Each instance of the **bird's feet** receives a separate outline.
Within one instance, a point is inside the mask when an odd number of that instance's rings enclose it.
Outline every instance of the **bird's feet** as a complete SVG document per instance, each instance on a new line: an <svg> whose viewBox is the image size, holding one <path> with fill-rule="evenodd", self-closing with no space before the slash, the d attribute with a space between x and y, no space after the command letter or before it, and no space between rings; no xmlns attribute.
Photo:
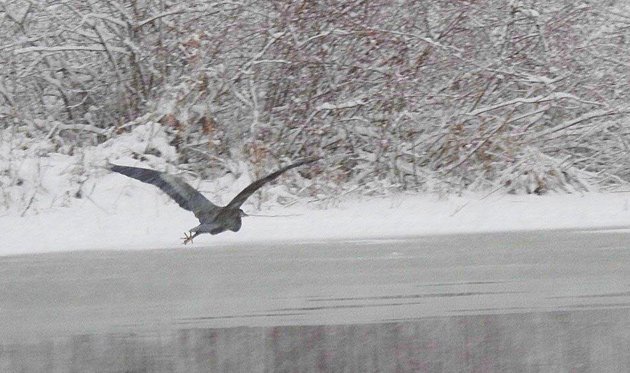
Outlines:
<svg viewBox="0 0 630 373"><path fill-rule="evenodd" d="M193 238L196 236L191 233L193 232L191 232L186 233L185 231L183 239L183 244L185 245L189 243L193 243Z"/></svg>

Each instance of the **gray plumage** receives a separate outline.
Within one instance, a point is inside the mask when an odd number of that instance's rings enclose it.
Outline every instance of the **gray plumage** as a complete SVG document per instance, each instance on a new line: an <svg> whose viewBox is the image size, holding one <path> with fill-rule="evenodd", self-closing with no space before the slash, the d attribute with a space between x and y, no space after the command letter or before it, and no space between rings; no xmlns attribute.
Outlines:
<svg viewBox="0 0 630 373"><path fill-rule="evenodd" d="M181 178L154 170L136 167L122 166L112 164L108 165L110 170L156 186L177 202L180 207L192 212L200 220L200 225L192 229L184 236L184 244L190 242L198 235L204 233L217 234L227 230L238 231L242 223L240 218L247 215L240 208L245 201L257 190L267 183L275 179L285 172L293 168L317 161L319 157L314 157L301 160L284 167L264 177L253 182L234 197L226 206L222 207L215 205Z"/></svg>

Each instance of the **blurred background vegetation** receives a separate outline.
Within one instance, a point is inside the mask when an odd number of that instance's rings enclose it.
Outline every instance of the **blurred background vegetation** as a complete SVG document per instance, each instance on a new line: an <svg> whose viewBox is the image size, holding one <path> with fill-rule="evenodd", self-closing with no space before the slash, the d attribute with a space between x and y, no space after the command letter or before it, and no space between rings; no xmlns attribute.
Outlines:
<svg viewBox="0 0 630 373"><path fill-rule="evenodd" d="M502 190L513 193L543 193L554 191L611 190L630 181L627 120L630 91L630 4L624 1L514 0L382 0L268 1L72 0L45 1L10 0L0 3L0 139L6 151L0 152L2 184L17 184L10 155L38 144L41 157L53 154L80 155L85 147L105 143L147 123L158 124L177 155L168 162L206 179L234 172L238 161L261 174L287 160L310 155L325 156L325 166L300 172L305 179L318 178L317 190L327 194L349 193L381 194L403 190L448 193L470 190ZM161 150L147 146L136 158L161 157Z"/></svg>

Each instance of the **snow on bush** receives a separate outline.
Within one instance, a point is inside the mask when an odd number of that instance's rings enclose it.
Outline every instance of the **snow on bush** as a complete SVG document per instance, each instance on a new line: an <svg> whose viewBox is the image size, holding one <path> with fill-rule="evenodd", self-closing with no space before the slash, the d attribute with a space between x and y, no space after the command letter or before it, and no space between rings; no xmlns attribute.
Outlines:
<svg viewBox="0 0 630 373"><path fill-rule="evenodd" d="M22 214L29 212L35 213L44 209L67 206L75 199L88 198L94 187L94 183L105 173L104 167L108 161L143 159L150 166L161 166L166 162L173 162L177 159L173 147L169 145L164 132L159 124L148 123L135 127L132 131L98 145L81 147L62 153L55 151L57 144L51 139L34 138L14 127L0 131L0 183L2 187L0 198L0 206L4 209L11 209Z"/></svg>
<svg viewBox="0 0 630 373"><path fill-rule="evenodd" d="M69 154L54 152L55 145L53 141L30 138L20 131L0 130L0 182L2 189L0 196L0 207L22 215L39 212L46 209L69 206L76 199L89 199L96 186L110 172L106 169L107 163L113 163L150 168L172 173L177 173L202 190L216 195L209 196L215 203L227 203L233 196L252 182L254 177L262 177L266 170L251 170L246 163L240 162L230 165L235 173L227 173L218 178L202 182L194 172L183 173L178 167L178 155L164 126L154 122L149 122L134 127L129 131L97 145L80 148ZM258 196L251 199L260 206L263 201L269 204L295 202L295 197L286 186L276 186L264 192L261 200ZM119 179L127 181L123 176L118 175Z"/></svg>
<svg viewBox="0 0 630 373"><path fill-rule="evenodd" d="M627 122L630 79L627 19L630 9L624 2L546 1L369 1L356 0L325 2L272 0L231 2L150 0L122 5L114 0L83 1L73 0L62 2L7 2L0 10L0 30L8 41L0 50L0 128L2 132L2 207L25 211L63 205L89 191L103 154L173 171L176 166L194 179L255 178L291 160L310 155L324 156L324 162L299 171L287 191L277 187L278 196L261 198L287 200L296 192L333 204L348 193L383 194L404 190L449 193L470 190L499 190L516 193L539 193L619 188L630 181Z"/></svg>

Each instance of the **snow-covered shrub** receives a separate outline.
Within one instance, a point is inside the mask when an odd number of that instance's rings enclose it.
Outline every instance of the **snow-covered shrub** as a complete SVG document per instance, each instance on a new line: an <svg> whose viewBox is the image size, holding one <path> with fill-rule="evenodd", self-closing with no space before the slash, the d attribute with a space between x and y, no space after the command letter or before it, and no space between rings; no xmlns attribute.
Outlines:
<svg viewBox="0 0 630 373"><path fill-rule="evenodd" d="M49 208L66 206L76 199L89 198L95 183L105 172L104 168L107 162L141 162L152 167L164 169L166 163L175 164L177 157L174 147L168 144L168 137L161 125L154 123L148 123L134 127L131 131L98 145L79 147L72 152L60 153L55 151L57 145L50 139L38 139L30 137L18 128L0 129L0 184L2 188L0 195L0 209L12 209L21 214L40 211Z"/></svg>
<svg viewBox="0 0 630 373"><path fill-rule="evenodd" d="M515 157L513 164L504 170L498 179L501 186L505 187L509 193L543 194L550 191L581 192L589 190L590 176L567 165L564 165L556 159L548 156L534 148L528 147Z"/></svg>
<svg viewBox="0 0 630 373"><path fill-rule="evenodd" d="M623 2L546 1L372 1L352 0L323 2L270 0L233 2L149 0L138 2L68 0L63 2L6 1L0 8L0 30L8 41L0 50L0 129L20 132L24 144L77 159L90 156L87 148L121 141L142 126L159 124L164 143L133 151L149 162L173 164L207 179L248 172L252 178L293 159L314 154L326 157L320 169L299 170L298 190L307 195L383 194L396 190L444 192L504 188L518 193L614 188L630 181L627 123L630 75L627 20L630 8ZM15 165L12 172L4 182L16 182ZM91 172L87 165L74 173ZM73 183L86 184L80 176Z"/></svg>

